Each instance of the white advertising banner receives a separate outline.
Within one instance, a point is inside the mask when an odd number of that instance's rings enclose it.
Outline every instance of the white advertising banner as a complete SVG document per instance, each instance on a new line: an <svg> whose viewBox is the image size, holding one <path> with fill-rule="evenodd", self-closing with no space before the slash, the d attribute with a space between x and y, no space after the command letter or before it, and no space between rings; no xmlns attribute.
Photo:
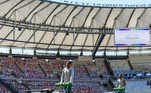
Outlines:
<svg viewBox="0 0 151 93"><path fill-rule="evenodd" d="M150 30L146 28L141 28L137 29L138 28L134 29L115 29L115 33L114 37L115 41L115 46L149 46L150 44Z"/></svg>

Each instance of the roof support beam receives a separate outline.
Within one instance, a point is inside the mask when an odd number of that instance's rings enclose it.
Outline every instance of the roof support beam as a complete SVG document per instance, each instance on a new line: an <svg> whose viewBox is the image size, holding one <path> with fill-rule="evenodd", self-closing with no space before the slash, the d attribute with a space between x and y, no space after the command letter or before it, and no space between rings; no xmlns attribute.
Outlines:
<svg viewBox="0 0 151 93"><path fill-rule="evenodd" d="M51 5L51 3L47 5L34 13L31 18L30 21L39 13L47 8Z"/></svg>
<svg viewBox="0 0 151 93"><path fill-rule="evenodd" d="M76 14L73 18L71 22L70 27L71 27L73 20L74 22L75 17L79 15L83 10L85 8L83 8L79 11L80 12ZM51 43L47 46L47 50L48 49L54 40L56 36L58 33L57 31L56 33L50 42ZM68 30L65 32L68 33L69 27ZM61 29L62 28L59 28L59 32ZM64 38L63 43L65 39L66 38ZM64 7L63 11L65 9ZM60 10L59 14L61 12ZM73 35L75 32L74 30L74 32ZM67 6L66 7L67 9ZM63 25L63 27L64 27L64 26ZM76 30L76 29L75 28L75 30ZM60 47L61 47L61 46L60 45Z"/></svg>
<svg viewBox="0 0 151 93"><path fill-rule="evenodd" d="M63 24L64 27L65 25L67 22L67 21L71 15L76 9L78 7L75 6L71 11L69 15L67 17Z"/></svg>
<svg viewBox="0 0 151 93"><path fill-rule="evenodd" d="M75 33L75 29L76 31L76 33L87 34L103 34L101 33L108 34L113 34L114 32L113 33L113 28L91 28L87 27L89 28L83 27L72 27L58 26L54 26L43 24L38 24L26 22L20 21L16 21L0 17L0 25L11 27L26 29L31 30L35 30L35 31L37 30L47 32L59 32L63 33L67 32L71 33Z"/></svg>
<svg viewBox="0 0 151 93"><path fill-rule="evenodd" d="M102 9L98 9L98 10L92 18L91 22L89 27L91 28L95 18L97 16L101 10ZM90 34L87 34L83 44L81 50L81 54L83 50L83 48L84 48L89 35ZM94 9L92 8L91 7L92 10L91 11ZM90 30L91 30L91 29L90 28ZM100 35L100 34L99 33L99 35ZM96 43L96 42L95 41L95 43Z"/></svg>
<svg viewBox="0 0 151 93"><path fill-rule="evenodd" d="M59 51L64 42L67 36L67 34L65 34L62 41L61 40L61 44L58 49Z"/></svg>
<svg viewBox="0 0 151 93"><path fill-rule="evenodd" d="M113 8L111 8L109 13L104 24L103 28L105 28L109 18L113 10ZM110 40L111 36L111 33L108 40L108 41L106 45L107 45ZM104 38L106 36L105 34ZM100 45L101 45L101 44L100 43ZM106 48L105 47L105 49L106 49Z"/></svg>
<svg viewBox="0 0 151 93"><path fill-rule="evenodd" d="M53 15L49 24L51 25L56 16L60 14L60 13L64 11L69 7L67 6L66 6L63 8L55 14Z"/></svg>
<svg viewBox="0 0 151 93"><path fill-rule="evenodd" d="M105 36L105 34L102 34L98 41L96 46L94 50L93 49L92 57L94 58L97 51L98 51L99 47L101 44L101 43L103 40Z"/></svg>
<svg viewBox="0 0 151 93"><path fill-rule="evenodd" d="M85 38L84 42L82 46L81 51L83 51L83 47L84 48L89 35L87 34Z"/></svg>
<svg viewBox="0 0 151 93"><path fill-rule="evenodd" d="M58 33L57 31L56 33L54 33L53 37L50 42L48 46L47 45L47 50L49 48L55 39Z"/></svg>
<svg viewBox="0 0 151 93"><path fill-rule="evenodd" d="M116 16L114 20L113 27L117 26L116 25L116 22L121 15L124 11L124 9L121 9L121 10L117 16Z"/></svg>
<svg viewBox="0 0 151 93"><path fill-rule="evenodd" d="M9 1L11 0L6 0L2 2L0 2L0 6L1 5L8 2Z"/></svg>
<svg viewBox="0 0 151 93"><path fill-rule="evenodd" d="M143 17L147 10L147 8L145 8L141 14L137 19L136 27L138 27L140 19Z"/></svg>
<svg viewBox="0 0 151 93"><path fill-rule="evenodd" d="M128 59L127 60L129 68L132 70L134 69L129 58L129 48L127 51L127 57Z"/></svg>
<svg viewBox="0 0 151 93"><path fill-rule="evenodd" d="M127 60L129 68L132 70L133 70L133 67L130 60L129 59Z"/></svg>
<svg viewBox="0 0 151 93"><path fill-rule="evenodd" d="M35 9L39 7L42 3L40 3L33 9L32 10L28 15L28 16L25 17L23 21L25 22L32 12L36 10ZM16 39L17 41L19 39L26 30L27 29L23 29L21 33L20 33ZM17 22L16 19L14 22L16 26L17 24ZM22 5L22 8L28 5L26 3L23 7ZM16 43L14 42L13 42L12 46ZM36 0L33 0L32 4L34 1ZM21 23L18 24L19 26L20 24ZM19 28L18 26L17 28ZM30 4L31 4L31 3L30 2ZM38 7L38 5L39 5L39 6ZM15 26L15 28L16 28L16 27ZM21 28L22 28L22 27L21 26ZM36 30L37 30L37 29L36 28Z"/></svg>
<svg viewBox="0 0 151 93"><path fill-rule="evenodd" d="M93 51L92 56L94 59L95 57L95 55L98 50L100 45L101 45L101 43L103 40L106 34L102 34L99 38L97 43L96 41L96 46ZM104 24L103 28L105 28L109 18L113 10L113 8L111 8L109 13ZM108 28L108 30L109 30L109 29ZM111 35L110 34L110 36L111 36ZM109 39L110 39L110 38L109 37Z"/></svg>
<svg viewBox="0 0 151 93"><path fill-rule="evenodd" d="M84 8L83 8L75 15L74 15L69 26L71 27L71 25L72 25L75 18L77 16L82 12ZM59 47L58 49L59 51L64 42L69 33L68 31L67 31L62 41L60 46ZM64 23L64 27L66 23L68 18L70 17L73 12L77 7L74 7L73 11L71 11L71 12L68 16L65 22ZM69 27L68 30L70 29ZM74 32L73 34L75 34ZM71 47L72 47L72 46L71 45Z"/></svg>
<svg viewBox="0 0 151 93"><path fill-rule="evenodd" d="M136 10L137 9L133 9L132 13L131 13L130 17L126 26L128 29L129 26L133 16Z"/></svg>
<svg viewBox="0 0 151 93"><path fill-rule="evenodd" d="M46 24L46 23L49 18L56 10L57 9L61 6L60 5L56 5L54 9L53 8L53 12L52 10L47 17L43 22L42 24ZM45 31L39 41L40 43L42 41L45 35L48 31ZM35 46L37 49L38 44ZM40 28L39 29L40 31Z"/></svg>
<svg viewBox="0 0 151 93"><path fill-rule="evenodd" d="M88 13L86 17L82 26L83 27L84 27L86 23L89 16L93 10L93 8L91 8ZM71 47L70 46L70 51L71 51L74 45L79 34L80 33L76 34L76 37L75 37ZM88 38L88 33L87 36ZM87 39L86 38L86 40L87 40ZM86 44L86 41L85 42Z"/></svg>
<svg viewBox="0 0 151 93"><path fill-rule="evenodd" d="M45 9L51 5L52 4L49 4L47 5L33 14L30 20L31 21L36 15L37 14ZM34 38L34 42L35 40L35 35L37 31L38 30L34 31L33 32L32 34L28 39L29 42L32 38L33 36ZM26 44L26 42L24 45L25 48Z"/></svg>
<svg viewBox="0 0 151 93"><path fill-rule="evenodd" d="M26 21L29 16L41 5L44 3L40 2L37 6L36 4L36 8L35 6L29 13L23 20L24 21Z"/></svg>
<svg viewBox="0 0 151 93"><path fill-rule="evenodd" d="M58 5L56 5L52 12L51 11L45 20L44 20L42 24L45 24L49 18L56 10L57 9L61 6L60 5L59 3Z"/></svg>
<svg viewBox="0 0 151 93"><path fill-rule="evenodd" d="M11 17L14 13L20 9L21 9L29 5L30 4L31 4L35 1L37 0L33 0L23 5L18 8L17 8L11 12L11 13L8 17L8 19L11 18Z"/></svg>
<svg viewBox="0 0 151 93"><path fill-rule="evenodd" d="M16 7L21 3L26 0L22 0L20 1L11 8L3 17L5 17Z"/></svg>
<svg viewBox="0 0 151 93"><path fill-rule="evenodd" d="M106 57L104 60L104 62L105 66L108 72L111 76L114 76L114 74L110 64L110 61L109 63Z"/></svg>
<svg viewBox="0 0 151 93"><path fill-rule="evenodd" d="M13 28L4 38L4 39L8 38L9 35L13 32L14 32L15 28ZM0 41L0 45L1 44L5 41Z"/></svg>
<svg viewBox="0 0 151 93"><path fill-rule="evenodd" d="M54 18L55 17L57 17L55 16L61 13L61 12L65 10L68 6L65 6L65 7L58 12L58 13L53 16L51 22L48 24L51 24ZM58 32L55 32L55 34L50 42L50 45L47 46L47 50L48 49L55 38L57 36ZM42 41L47 32L44 32L42 36L39 41L40 43ZM56 6L54 10L52 11L48 17L50 17L50 15L52 15L59 6ZM48 19L47 19L43 22L46 23ZM36 45L36 49L37 47L39 45Z"/></svg>

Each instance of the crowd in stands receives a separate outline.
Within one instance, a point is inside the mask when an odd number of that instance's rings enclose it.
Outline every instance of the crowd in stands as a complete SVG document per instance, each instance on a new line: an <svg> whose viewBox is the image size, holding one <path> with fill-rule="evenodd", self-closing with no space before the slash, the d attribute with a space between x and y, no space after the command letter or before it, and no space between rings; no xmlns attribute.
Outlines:
<svg viewBox="0 0 151 93"><path fill-rule="evenodd" d="M0 79L1 79L12 86L14 89L19 90L20 93L27 93L24 91L29 90L40 90L48 88L51 89L55 89L60 91L60 93L63 93L63 87L57 87L56 88L55 83L59 83L61 74L66 62L65 60L54 60L48 59L50 60L40 59L30 59L24 58L26 59L18 58L13 58L5 57L1 57L0 60ZM74 65L75 73L74 82L72 89L73 93L102 93L103 90L99 83L100 79L99 75L101 74L105 76L105 75L108 76L108 74L103 62L84 62L80 63L78 62L74 62L73 67ZM121 64L121 61L109 60L110 64L114 72L115 76L118 76L118 74L122 74L122 76L126 79L130 79L134 77L135 76L136 77L141 73L136 73L131 71L126 63L127 62L123 60ZM0 85L0 93L10 93L10 91L5 87L1 84ZM151 77L151 73L145 73L144 76L146 75L150 75Z"/></svg>
<svg viewBox="0 0 151 93"><path fill-rule="evenodd" d="M140 66L135 65L137 64L132 64L133 66L134 71L133 69L133 71L129 68L128 63L127 61L129 60L111 60L109 61L115 76L119 76L117 75L122 74L123 78L129 80L141 80L142 78L142 80L146 79L150 79L151 75L150 71L146 70L144 70L140 69ZM141 68L145 69L143 68L146 68L142 66ZM141 63L144 65L146 64ZM138 67L137 68L137 69L134 68ZM132 63L134 63L133 61ZM137 63L136 61L135 63Z"/></svg>
<svg viewBox="0 0 151 93"><path fill-rule="evenodd" d="M13 86L13 88L20 91L20 93L25 93L25 90L42 89L49 88L58 90L62 93L63 93L63 88L59 87L55 87L55 83L59 82L60 80L60 78L61 72L64 66L66 61L60 60L46 60L48 61L41 59L27 59L15 58L4 57L0 58L0 78L4 80L7 83ZM105 71L104 65L99 63L101 67L98 68L95 63L88 63L82 65L76 64L74 65L75 71L75 76L74 80L75 82L73 86L73 93L100 93L101 89L98 83L99 79L98 75L101 73L105 74L106 69ZM4 87L0 86L1 87L0 92L1 93L11 93Z"/></svg>
<svg viewBox="0 0 151 93"><path fill-rule="evenodd" d="M4 87L5 86L0 85L0 93L11 93L9 90Z"/></svg>

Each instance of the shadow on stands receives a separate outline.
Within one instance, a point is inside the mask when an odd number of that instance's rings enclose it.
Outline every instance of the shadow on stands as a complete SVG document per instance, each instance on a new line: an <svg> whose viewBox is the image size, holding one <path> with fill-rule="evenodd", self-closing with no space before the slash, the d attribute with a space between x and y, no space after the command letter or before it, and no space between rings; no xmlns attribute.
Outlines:
<svg viewBox="0 0 151 93"><path fill-rule="evenodd" d="M11 85L5 82L3 82L5 81L0 78L0 84L1 84L5 87L10 91L13 93L20 93L18 91L13 88L12 87Z"/></svg>

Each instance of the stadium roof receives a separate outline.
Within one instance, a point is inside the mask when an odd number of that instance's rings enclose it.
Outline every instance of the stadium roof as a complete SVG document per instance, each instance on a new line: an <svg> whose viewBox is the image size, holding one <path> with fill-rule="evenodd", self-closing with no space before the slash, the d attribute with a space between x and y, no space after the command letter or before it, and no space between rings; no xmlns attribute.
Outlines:
<svg viewBox="0 0 151 93"><path fill-rule="evenodd" d="M30 48L42 49L71 50L90 50L94 51L98 47L99 50L106 49L117 49L114 45L114 40L113 29L118 27L119 28L124 28L145 27L149 27L151 22L150 18L151 18L151 8L104 8L90 7L86 7L64 4L48 2L43 2L39 0L0 0L0 45L3 46L17 47ZM118 49L149 49L151 47L118 47Z"/></svg>

